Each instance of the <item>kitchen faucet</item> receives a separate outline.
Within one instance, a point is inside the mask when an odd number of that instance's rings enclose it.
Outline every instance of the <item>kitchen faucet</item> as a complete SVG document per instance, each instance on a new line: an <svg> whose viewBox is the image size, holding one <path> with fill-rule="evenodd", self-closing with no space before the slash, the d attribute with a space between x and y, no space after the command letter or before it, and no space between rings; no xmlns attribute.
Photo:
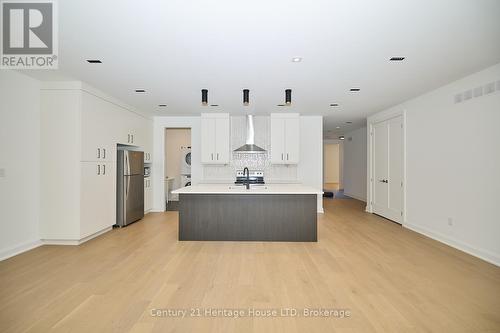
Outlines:
<svg viewBox="0 0 500 333"><path fill-rule="evenodd" d="M249 169L247 168L249 167L245 167L243 170L243 175L244 177L246 173L246 183L245 185L247 190L251 189L250 188L249 170Z"/></svg>

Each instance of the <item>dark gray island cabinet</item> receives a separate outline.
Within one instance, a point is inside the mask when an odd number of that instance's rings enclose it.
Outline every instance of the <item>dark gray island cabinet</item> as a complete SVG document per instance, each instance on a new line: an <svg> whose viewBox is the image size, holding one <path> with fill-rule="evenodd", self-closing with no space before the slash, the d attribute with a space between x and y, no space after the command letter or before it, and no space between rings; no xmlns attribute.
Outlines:
<svg viewBox="0 0 500 333"><path fill-rule="evenodd" d="M238 187L227 185L199 185L179 189L173 192L179 194L179 240L184 241L276 241L299 242L317 242L317 198L321 193L314 189L299 185L269 185L247 190L243 187Z"/></svg>

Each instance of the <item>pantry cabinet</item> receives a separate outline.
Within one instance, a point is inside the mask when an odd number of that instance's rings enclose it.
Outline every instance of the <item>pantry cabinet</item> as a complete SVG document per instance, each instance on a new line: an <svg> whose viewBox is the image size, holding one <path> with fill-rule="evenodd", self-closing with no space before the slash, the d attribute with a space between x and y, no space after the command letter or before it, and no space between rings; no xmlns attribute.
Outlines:
<svg viewBox="0 0 500 333"><path fill-rule="evenodd" d="M42 203L40 225L41 240L49 244L79 244L108 230L116 223L116 152L118 144L128 144L136 149L143 150L152 148L152 121L132 111L128 107L122 106L112 98L95 91L79 82L53 83L44 84L41 90L41 171L42 175L41 188ZM149 152L146 158L152 158Z"/></svg>
<svg viewBox="0 0 500 333"><path fill-rule="evenodd" d="M201 162L204 164L228 164L230 160L230 121L229 114L201 114Z"/></svg>
<svg viewBox="0 0 500 333"><path fill-rule="evenodd" d="M299 114L271 114L271 138L270 159L272 164L299 164L300 131L300 121Z"/></svg>

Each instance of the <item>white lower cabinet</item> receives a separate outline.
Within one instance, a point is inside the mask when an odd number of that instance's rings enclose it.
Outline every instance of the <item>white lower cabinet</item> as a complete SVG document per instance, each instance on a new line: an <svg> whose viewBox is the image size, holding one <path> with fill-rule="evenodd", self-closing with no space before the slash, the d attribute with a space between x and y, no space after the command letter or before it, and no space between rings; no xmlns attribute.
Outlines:
<svg viewBox="0 0 500 333"><path fill-rule="evenodd" d="M98 162L81 162L81 169L80 214L80 236L83 238L93 234L97 231L102 230L110 226L111 221L116 221L116 196L114 191L116 174L114 163L108 162L104 163Z"/></svg>

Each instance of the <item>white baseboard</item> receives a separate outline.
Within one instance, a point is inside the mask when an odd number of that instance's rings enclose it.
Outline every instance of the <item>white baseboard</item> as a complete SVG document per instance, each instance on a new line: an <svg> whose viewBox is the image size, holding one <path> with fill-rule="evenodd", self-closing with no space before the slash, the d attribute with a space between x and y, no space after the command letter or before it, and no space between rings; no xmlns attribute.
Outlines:
<svg viewBox="0 0 500 333"><path fill-rule="evenodd" d="M79 245L84 243L105 233L111 230L112 230L112 226L106 228L95 233L78 240L64 239L44 239L40 241L45 245Z"/></svg>
<svg viewBox="0 0 500 333"><path fill-rule="evenodd" d="M8 249L2 250L0 252L0 261L4 260L22 253L38 247L44 244L43 243L43 242L39 240L34 240L36 241L27 242L17 246Z"/></svg>
<svg viewBox="0 0 500 333"><path fill-rule="evenodd" d="M453 238L431 230L430 229L406 222L407 223L403 223L403 227L407 228L421 234L440 242L471 255L479 258L496 266L500 266L500 256L487 250L481 249L475 247Z"/></svg>
<svg viewBox="0 0 500 333"><path fill-rule="evenodd" d="M364 202L366 202L366 198L363 198L359 196L345 192L344 191L344 195L358 200Z"/></svg>

